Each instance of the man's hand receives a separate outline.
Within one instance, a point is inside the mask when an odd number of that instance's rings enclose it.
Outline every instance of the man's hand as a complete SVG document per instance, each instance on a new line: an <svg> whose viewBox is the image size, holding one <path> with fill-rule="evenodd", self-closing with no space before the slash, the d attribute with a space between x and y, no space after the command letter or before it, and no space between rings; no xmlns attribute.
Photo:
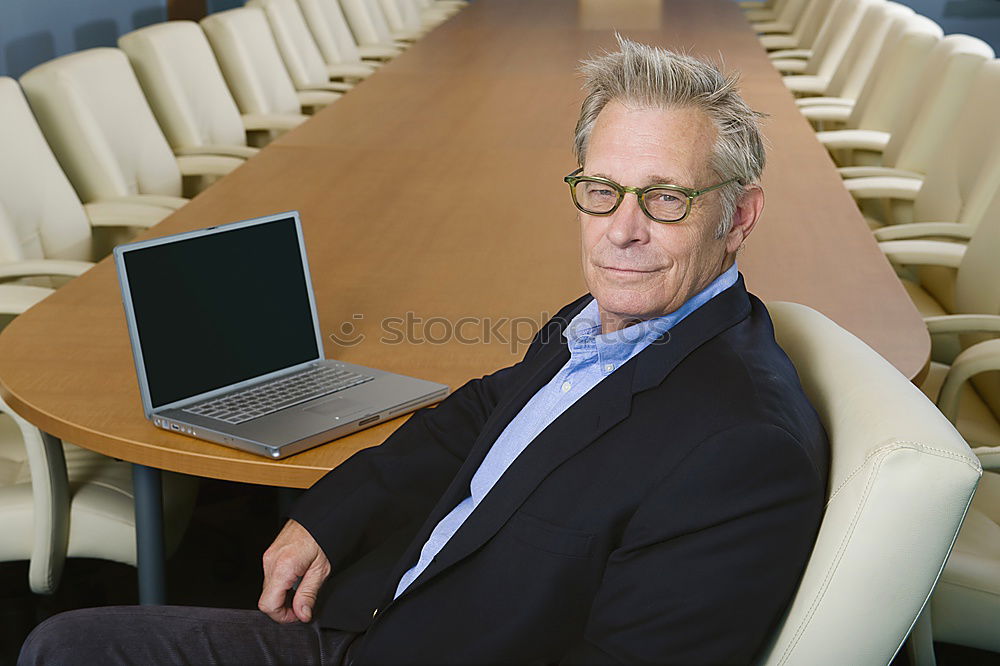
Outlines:
<svg viewBox="0 0 1000 666"><path fill-rule="evenodd" d="M308 531L294 520L289 520L271 545L263 555L264 580L262 593L257 607L273 620L280 623L309 622L312 618L313 609L319 589L330 573L331 567L327 557ZM290 608L286 603L287 594L301 577Z"/></svg>

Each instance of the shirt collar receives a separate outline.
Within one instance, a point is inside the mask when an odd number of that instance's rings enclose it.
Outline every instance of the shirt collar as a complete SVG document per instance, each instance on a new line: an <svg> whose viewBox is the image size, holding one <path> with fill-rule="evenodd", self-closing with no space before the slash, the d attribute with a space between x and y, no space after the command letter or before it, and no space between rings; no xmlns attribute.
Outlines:
<svg viewBox="0 0 1000 666"><path fill-rule="evenodd" d="M607 375L718 294L735 284L738 277L738 268L735 262L732 266L717 277L708 285L672 312L657 318L639 322L616 332L601 334L600 316L597 302L594 298L570 322L563 333L573 357L590 356L596 353L600 371Z"/></svg>

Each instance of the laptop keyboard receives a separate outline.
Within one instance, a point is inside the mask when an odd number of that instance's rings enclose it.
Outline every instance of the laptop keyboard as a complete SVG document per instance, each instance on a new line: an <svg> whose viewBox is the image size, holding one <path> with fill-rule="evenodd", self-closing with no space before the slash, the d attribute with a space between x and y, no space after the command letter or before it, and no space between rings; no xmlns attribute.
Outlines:
<svg viewBox="0 0 1000 666"><path fill-rule="evenodd" d="M370 381L373 377L330 366L319 366L235 393L229 394L185 408L187 412L224 421L231 424L238 424L273 413L279 410Z"/></svg>

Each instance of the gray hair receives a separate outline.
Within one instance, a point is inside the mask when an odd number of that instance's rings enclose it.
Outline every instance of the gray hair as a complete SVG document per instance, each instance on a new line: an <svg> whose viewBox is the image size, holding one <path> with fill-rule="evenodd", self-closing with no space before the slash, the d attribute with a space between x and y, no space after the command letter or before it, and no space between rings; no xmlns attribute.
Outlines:
<svg viewBox="0 0 1000 666"><path fill-rule="evenodd" d="M693 57L637 43L616 34L621 51L603 55L583 62L580 70L585 79L583 87L587 94L582 106L574 137L574 150L579 164L584 165L589 139L599 113L613 100L655 108L690 107L701 109L717 128L717 135L710 166L720 180L738 179L720 190L723 213L716 235L720 239L730 230L738 201L748 184L757 184L765 163L765 152L759 124L764 115L751 109L737 91L738 75L724 76L716 66Z"/></svg>

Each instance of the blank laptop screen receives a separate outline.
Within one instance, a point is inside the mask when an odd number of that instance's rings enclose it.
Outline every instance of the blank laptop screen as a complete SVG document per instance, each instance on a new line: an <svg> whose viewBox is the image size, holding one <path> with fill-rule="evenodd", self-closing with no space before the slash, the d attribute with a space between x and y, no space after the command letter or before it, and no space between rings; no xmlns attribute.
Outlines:
<svg viewBox="0 0 1000 666"><path fill-rule="evenodd" d="M127 251L123 255L151 401L153 408L318 358L319 353L295 218L289 217L183 240Z"/></svg>

